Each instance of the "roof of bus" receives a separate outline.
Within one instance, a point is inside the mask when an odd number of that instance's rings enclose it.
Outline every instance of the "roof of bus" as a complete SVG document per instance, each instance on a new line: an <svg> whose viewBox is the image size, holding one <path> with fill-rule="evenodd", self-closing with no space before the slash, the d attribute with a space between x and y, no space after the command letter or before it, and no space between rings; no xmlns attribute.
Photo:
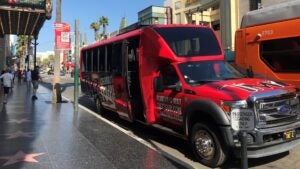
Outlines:
<svg viewBox="0 0 300 169"><path fill-rule="evenodd" d="M156 24L154 25L144 26L138 29L121 34L103 41L97 42L94 43L89 45L82 48L82 50L85 50L96 47L100 45L103 45L118 41L123 40L123 39L139 35L141 32L141 30L147 27L161 27L159 28L166 27L207 27L209 26L204 26L192 24Z"/></svg>
<svg viewBox="0 0 300 169"><path fill-rule="evenodd" d="M300 1L298 0L292 0L294 1L290 1L274 5L264 8L248 12L248 13L244 15L241 24L241 28L264 24L267 23L275 22L285 20L297 18L300 18L300 12L299 14L300 8Z"/></svg>
<svg viewBox="0 0 300 169"><path fill-rule="evenodd" d="M142 29L138 29L138 30L131 31L127 33L122 34L108 39L103 41L97 42L94 43L89 45L82 48L82 50L84 50L96 47L100 45L108 44L112 42L118 41L129 37L135 36L140 34L141 30Z"/></svg>

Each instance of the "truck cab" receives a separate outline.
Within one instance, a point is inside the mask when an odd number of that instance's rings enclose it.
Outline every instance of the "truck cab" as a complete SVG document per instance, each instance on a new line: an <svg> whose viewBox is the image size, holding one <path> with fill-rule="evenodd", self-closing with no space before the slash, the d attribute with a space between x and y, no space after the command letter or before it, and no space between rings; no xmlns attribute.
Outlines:
<svg viewBox="0 0 300 169"><path fill-rule="evenodd" d="M235 64L244 69L251 69L256 74L264 76L266 78L284 82L295 85L300 89L300 34L299 30L300 22L300 15L298 11L300 10L300 1L292 1L290 2L286 2L249 12L243 16L240 29L237 30L235 36Z"/></svg>

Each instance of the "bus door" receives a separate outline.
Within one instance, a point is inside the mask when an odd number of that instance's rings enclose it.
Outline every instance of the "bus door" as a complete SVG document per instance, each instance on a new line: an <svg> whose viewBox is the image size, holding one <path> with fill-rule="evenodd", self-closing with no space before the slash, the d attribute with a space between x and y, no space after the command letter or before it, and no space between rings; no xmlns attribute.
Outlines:
<svg viewBox="0 0 300 169"><path fill-rule="evenodd" d="M121 118L123 118L130 121L133 121L133 116L131 112L131 107L128 95L128 88L127 84L128 74L128 66L127 59L128 61L127 48L127 41L122 41L124 42L120 42L113 45L112 56L112 62L113 80L115 95L115 103L117 112Z"/></svg>
<svg viewBox="0 0 300 169"><path fill-rule="evenodd" d="M183 98L182 85L177 74L175 69L172 65L168 65L168 66L163 67L158 78L155 79L155 85L154 83L155 89L156 113L156 117L162 121L163 121L177 125L182 125L183 123L183 116L182 112L183 102Z"/></svg>

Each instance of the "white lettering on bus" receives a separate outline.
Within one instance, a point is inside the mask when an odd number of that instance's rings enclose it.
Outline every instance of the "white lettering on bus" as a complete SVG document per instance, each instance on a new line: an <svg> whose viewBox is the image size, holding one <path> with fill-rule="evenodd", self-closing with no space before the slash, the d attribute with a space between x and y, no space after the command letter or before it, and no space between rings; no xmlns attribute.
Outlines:
<svg viewBox="0 0 300 169"><path fill-rule="evenodd" d="M182 99L169 97L163 96L158 96L157 94L156 98L158 110L161 116L169 119L178 121L182 122L183 121L181 105L182 101L180 100Z"/></svg>

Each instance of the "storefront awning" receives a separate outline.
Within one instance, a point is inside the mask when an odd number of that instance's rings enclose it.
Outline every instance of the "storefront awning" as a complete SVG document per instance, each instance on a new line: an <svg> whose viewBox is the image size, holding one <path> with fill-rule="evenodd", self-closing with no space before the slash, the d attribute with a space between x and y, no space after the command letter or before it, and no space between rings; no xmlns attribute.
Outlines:
<svg viewBox="0 0 300 169"><path fill-rule="evenodd" d="M15 0L0 0L0 36L3 36L7 34L24 35L31 35L37 37L41 28L46 20L51 18L52 8L52 0L38 0L34 1L26 0L21 1Z"/></svg>

